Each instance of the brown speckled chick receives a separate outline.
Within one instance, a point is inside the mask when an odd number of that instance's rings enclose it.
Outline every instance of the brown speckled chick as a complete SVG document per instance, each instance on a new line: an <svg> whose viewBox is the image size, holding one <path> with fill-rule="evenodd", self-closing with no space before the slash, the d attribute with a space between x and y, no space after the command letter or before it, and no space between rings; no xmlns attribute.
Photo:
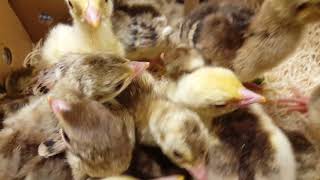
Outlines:
<svg viewBox="0 0 320 180"><path fill-rule="evenodd" d="M296 180L296 167L294 155L289 141L282 131L274 124L272 120L264 111L260 105L255 104L245 109L240 109L231 113L222 116L215 119L212 124L211 131L217 139L216 143L212 143L209 152L209 179L222 180L252 180L256 179L261 180L265 179L272 180Z"/></svg>
<svg viewBox="0 0 320 180"><path fill-rule="evenodd" d="M131 81L137 74L136 64L125 60L116 56L110 55L68 54L64 57L66 61L74 61L74 64L69 68L64 77L60 79L48 95L53 98L61 98L73 102L81 97L86 97L95 99L104 102L110 100L122 91ZM47 96L42 96L23 108L17 113L4 120L4 128L1 132L0 138L9 140L7 141L1 141L0 148L0 173L11 174L14 178L19 170L19 167L28 167L35 157L37 161L38 148L39 144L44 141L58 130L58 123L51 112L49 105L47 101ZM9 168L4 164L11 161L11 165L17 168ZM26 174L20 176L28 176Z"/></svg>
<svg viewBox="0 0 320 180"><path fill-rule="evenodd" d="M78 62L77 56L73 57L71 56L66 60L62 60L58 63L48 68L41 71L37 77L34 78L36 83L32 85L33 94L38 95L42 95L48 93L57 83L57 82L63 78L67 78L65 74L70 74L67 76L77 76L77 78L81 78L82 69L75 69L82 64ZM118 75L118 77L115 77L115 82L107 82L104 84L95 84L98 86L102 86L102 89L107 89L106 85L115 85L113 86L109 86L116 89L110 89L110 91L118 89L117 92L123 89L132 79L143 71L147 68L149 64L145 62L134 62L136 61L129 62L129 60L122 58L109 54L105 54L104 56L110 56L113 58L108 58L108 63L114 64L115 69L118 65L116 64L126 63L132 68L133 72L132 76L126 77L127 73L119 74L115 71L114 74L115 76ZM95 81L99 82L99 80L104 78L103 72L97 72L102 74L101 76L91 77L93 79L89 79L87 83L95 83ZM107 93L103 95L95 95L98 96L108 96ZM72 71L74 71L74 75L70 75ZM87 53L82 55L88 55ZM107 99L111 97L105 97ZM113 72L109 72L112 74ZM117 93L113 94L116 95ZM94 79L97 78L97 80ZM100 87L95 87L98 88Z"/></svg>
<svg viewBox="0 0 320 180"><path fill-rule="evenodd" d="M234 70L242 82L247 82L255 79L265 72L281 63L290 53L294 51L300 39L301 33L305 25L318 20L320 16L320 2L316 0L265 0L260 9L256 14L248 8L234 4L222 3L210 3L201 5L190 14L185 20L180 30L180 37L183 42L199 50L207 61L211 64L228 67Z"/></svg>
<svg viewBox="0 0 320 180"><path fill-rule="evenodd" d="M158 58L161 52L167 47L168 43L167 39L168 35L172 32L172 28L167 24L167 19L164 15L160 10L158 5L154 2L142 0L130 1L119 1L121 0L115 2L115 10L112 19L113 27L114 31L124 46L126 51L126 57L131 60L150 60Z"/></svg>
<svg viewBox="0 0 320 180"><path fill-rule="evenodd" d="M64 100L56 99L49 100L51 109L59 121L61 128L62 126L61 135L63 140L67 147L67 159L72 169L74 179L84 179L87 177L105 177L122 174L129 166L135 141L134 126L132 119L129 115L125 113L118 116L99 102L87 99L82 99L78 102L68 102Z"/></svg>

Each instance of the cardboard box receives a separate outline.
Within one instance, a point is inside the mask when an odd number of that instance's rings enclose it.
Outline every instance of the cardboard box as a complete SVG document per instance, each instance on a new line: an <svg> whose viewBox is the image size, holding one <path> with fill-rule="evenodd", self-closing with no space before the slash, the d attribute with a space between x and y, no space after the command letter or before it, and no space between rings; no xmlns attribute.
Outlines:
<svg viewBox="0 0 320 180"><path fill-rule="evenodd" d="M64 0L9 0L10 5L18 17L34 43L38 42L41 38L45 37L50 28L60 22L67 22L71 19L69 15L67 7Z"/></svg>
<svg viewBox="0 0 320 180"><path fill-rule="evenodd" d="M7 1L0 1L0 53L1 51L0 60L0 83L3 84L5 78L8 73L22 66L22 63L25 57L30 51L32 48L32 43L30 38L12 9L11 8ZM5 53L9 54L7 53L11 52L12 57L11 62L6 63Z"/></svg>
<svg viewBox="0 0 320 180"><path fill-rule="evenodd" d="M65 4L64 0L54 0L50 1L36 0L9 0L9 1L0 1L0 36L0 84L3 85L5 78L8 74L10 72L22 67L23 62L28 53L32 50L32 44L37 42L46 35L50 28L60 22L69 22L70 18L67 7ZM44 18L44 15L50 16L52 19L49 18L50 23L46 23L45 21L41 20L40 16ZM12 55L11 63L7 61L10 54Z"/></svg>

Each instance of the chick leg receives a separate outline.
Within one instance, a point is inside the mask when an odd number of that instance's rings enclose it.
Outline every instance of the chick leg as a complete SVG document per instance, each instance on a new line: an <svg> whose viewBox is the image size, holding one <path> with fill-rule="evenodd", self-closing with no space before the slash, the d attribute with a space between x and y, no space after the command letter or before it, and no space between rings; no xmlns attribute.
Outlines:
<svg viewBox="0 0 320 180"><path fill-rule="evenodd" d="M303 94L299 92L300 91L294 88L292 91L294 96L295 97L287 98L282 98L277 100L277 104L284 106L285 106L288 112L294 112L307 113L308 111L309 98L305 96L301 95Z"/></svg>

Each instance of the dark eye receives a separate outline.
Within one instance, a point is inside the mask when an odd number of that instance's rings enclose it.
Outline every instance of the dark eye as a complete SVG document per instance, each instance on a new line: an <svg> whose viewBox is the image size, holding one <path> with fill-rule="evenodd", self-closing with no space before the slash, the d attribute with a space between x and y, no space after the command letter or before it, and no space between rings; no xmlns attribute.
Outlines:
<svg viewBox="0 0 320 180"><path fill-rule="evenodd" d="M192 129L192 134L195 134L199 132L199 127L198 126L194 126Z"/></svg>
<svg viewBox="0 0 320 180"><path fill-rule="evenodd" d="M304 3L302 4L301 4L295 9L299 12L307 8L308 7L308 3Z"/></svg>
<svg viewBox="0 0 320 180"><path fill-rule="evenodd" d="M68 0L68 4L72 9L73 7L73 5L70 0Z"/></svg>
<svg viewBox="0 0 320 180"><path fill-rule="evenodd" d="M67 134L66 134L64 130L62 130L62 136L66 142L67 143L69 144L70 143L70 139Z"/></svg>
<svg viewBox="0 0 320 180"><path fill-rule="evenodd" d="M216 109L217 108L223 108L227 106L226 104L221 104L223 105L214 105Z"/></svg>
<svg viewBox="0 0 320 180"><path fill-rule="evenodd" d="M174 149L173 154L177 159L182 159L183 157L183 156L179 151L175 150Z"/></svg>
<svg viewBox="0 0 320 180"><path fill-rule="evenodd" d="M124 81L119 81L121 82L118 82L115 88L116 91L118 91L123 87Z"/></svg>

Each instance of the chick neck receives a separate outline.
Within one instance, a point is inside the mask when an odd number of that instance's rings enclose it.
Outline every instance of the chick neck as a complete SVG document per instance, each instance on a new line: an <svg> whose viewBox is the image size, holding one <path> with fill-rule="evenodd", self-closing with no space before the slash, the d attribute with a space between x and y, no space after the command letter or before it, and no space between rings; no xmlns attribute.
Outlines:
<svg viewBox="0 0 320 180"><path fill-rule="evenodd" d="M93 27L88 24L84 21L78 18L74 18L73 26L76 34L78 34L79 38L80 39L84 40L88 47L90 47L89 52L93 50L97 52L102 52L111 51L116 54L122 56L125 54L124 49L121 44L117 37L114 34L110 17L106 17L101 20L101 21L100 25L96 28Z"/></svg>
<svg viewBox="0 0 320 180"><path fill-rule="evenodd" d="M153 84L154 80L152 76L148 72L144 72L142 75L134 79L128 87L116 97L116 100L128 110L132 116L134 120L136 128L136 136L139 142L141 142L152 145L155 145L155 142L152 137L148 127L150 117L152 113L152 109L156 107L158 97L157 96L153 89Z"/></svg>
<svg viewBox="0 0 320 180"><path fill-rule="evenodd" d="M54 87L48 94L47 96L49 96L53 98L59 98L72 102L78 102L80 98L84 96L79 82L75 82L71 79L67 78L64 78L57 82L57 83Z"/></svg>

